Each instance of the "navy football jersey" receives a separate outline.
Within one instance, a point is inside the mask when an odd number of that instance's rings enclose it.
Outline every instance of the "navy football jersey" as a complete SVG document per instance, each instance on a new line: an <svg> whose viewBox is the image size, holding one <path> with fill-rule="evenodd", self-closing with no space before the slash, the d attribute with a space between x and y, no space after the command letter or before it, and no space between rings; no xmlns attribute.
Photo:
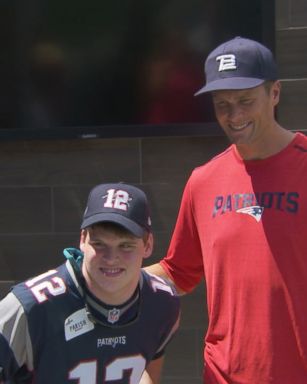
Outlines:
<svg viewBox="0 0 307 384"><path fill-rule="evenodd" d="M137 384L147 364L164 353L164 349L178 327L179 319L179 299L172 287L159 278L142 271L138 288L128 303L118 307L104 305L86 291L70 261L68 260L63 265L15 286L0 304L0 378L4 383L71 384Z"/></svg>

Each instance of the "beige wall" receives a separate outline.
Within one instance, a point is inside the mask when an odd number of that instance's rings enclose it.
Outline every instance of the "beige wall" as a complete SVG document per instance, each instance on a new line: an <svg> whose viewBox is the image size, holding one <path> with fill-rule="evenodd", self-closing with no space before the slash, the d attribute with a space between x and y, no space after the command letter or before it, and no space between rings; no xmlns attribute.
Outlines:
<svg viewBox="0 0 307 384"><path fill-rule="evenodd" d="M123 181L141 186L148 193L152 206L153 223L156 242L154 255L150 262L157 261L164 255L175 221L183 187L188 176L194 167L201 164L226 147L227 141L219 130L216 136L202 136L111 139L2 142L0 146L0 242L0 294L3 295L12 283L41 272L62 262L62 249L67 246L78 246L79 226L89 188L98 183ZM303 0L276 0L276 54L283 85L283 91L278 114L280 122L290 129L306 129L307 113L306 103L307 97L307 3ZM182 298L183 313L180 331L170 346L162 384L201 384L203 334L206 326L204 287L200 286L193 294Z"/></svg>

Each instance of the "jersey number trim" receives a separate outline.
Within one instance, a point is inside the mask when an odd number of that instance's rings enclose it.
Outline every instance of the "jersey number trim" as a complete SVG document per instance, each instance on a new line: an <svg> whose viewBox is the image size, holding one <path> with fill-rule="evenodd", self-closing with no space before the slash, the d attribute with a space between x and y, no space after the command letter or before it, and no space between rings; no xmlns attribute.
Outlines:
<svg viewBox="0 0 307 384"><path fill-rule="evenodd" d="M48 292L53 296L61 295L66 292L66 286L64 282L60 277L56 276L52 277L48 280L41 282L39 281L56 273L56 270L51 270L38 276L32 279L27 281L25 284L31 291L34 296L39 303L45 302L48 298L46 294Z"/></svg>
<svg viewBox="0 0 307 384"><path fill-rule="evenodd" d="M115 380L119 380L123 379L124 373L125 371L129 371L129 384L138 384L140 380L146 365L146 360L140 355L136 355L138 356L134 356L117 358L105 367L105 379L104 384ZM95 359L94 361L82 362L79 364L69 372L69 380L78 380L78 384L100 384L97 381L97 362Z"/></svg>

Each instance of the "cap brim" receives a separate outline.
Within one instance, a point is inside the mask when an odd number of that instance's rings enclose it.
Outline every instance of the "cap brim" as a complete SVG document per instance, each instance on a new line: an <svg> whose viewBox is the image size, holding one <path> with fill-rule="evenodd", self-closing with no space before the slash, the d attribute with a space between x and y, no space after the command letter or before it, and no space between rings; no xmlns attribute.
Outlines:
<svg viewBox="0 0 307 384"><path fill-rule="evenodd" d="M83 220L81 227L81 229L83 229L97 223L102 222L112 222L120 225L137 237L142 238L145 233L145 229L129 219L119 214L113 213L100 213L102 214L97 214Z"/></svg>
<svg viewBox="0 0 307 384"><path fill-rule="evenodd" d="M249 78L237 77L234 77L230 78L225 78L217 80L210 82L203 87L197 92L193 96L197 96L201 94L218 90L237 90L253 88L258 86L262 84L265 80L263 79Z"/></svg>

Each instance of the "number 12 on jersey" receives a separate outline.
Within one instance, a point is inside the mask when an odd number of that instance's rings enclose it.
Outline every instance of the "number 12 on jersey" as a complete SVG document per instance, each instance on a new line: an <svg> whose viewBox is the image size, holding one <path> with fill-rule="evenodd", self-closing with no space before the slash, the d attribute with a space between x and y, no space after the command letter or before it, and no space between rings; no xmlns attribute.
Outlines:
<svg viewBox="0 0 307 384"><path fill-rule="evenodd" d="M119 380L123 379L124 373L126 371L130 371L129 384L138 384L140 380L146 365L146 360L140 355L136 355L138 356L122 357L117 358L105 367L105 383L111 382L114 380ZM78 380L78 384L105 384L96 382L97 372L97 360L94 361L82 362L69 372L69 379Z"/></svg>

